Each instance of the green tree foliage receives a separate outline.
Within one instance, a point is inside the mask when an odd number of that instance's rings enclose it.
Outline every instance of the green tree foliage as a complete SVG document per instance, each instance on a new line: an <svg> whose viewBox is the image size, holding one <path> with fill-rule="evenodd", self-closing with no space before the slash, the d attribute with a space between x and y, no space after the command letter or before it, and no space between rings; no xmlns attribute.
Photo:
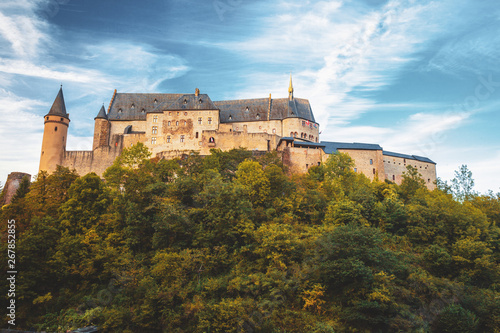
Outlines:
<svg viewBox="0 0 500 333"><path fill-rule="evenodd" d="M457 174L458 190L438 182L438 190L428 191L416 168L408 168L401 185L370 179L353 171L353 161L347 154L332 154L324 165L311 167L307 173L290 175L275 152L256 158L246 149L212 150L211 155L203 157L193 153L176 160L151 159L146 147L140 144L127 149L104 174L104 180L93 173L80 177L68 169L59 167L53 174L40 173L30 187L24 185L13 203L1 209L2 220L16 218L16 267L20 273L16 282L17 328L54 332L62 332L89 325L98 325L101 332L427 332L497 332L500 325L500 194L478 195L472 191L469 170ZM0 306L7 307L8 280L2 279L0 285L3 289ZM7 228L3 224L0 251L7 254ZM1 260L0 270L7 272L7 260Z"/></svg>
<svg viewBox="0 0 500 333"><path fill-rule="evenodd" d="M472 172L468 169L467 165L462 165L457 172L455 170L455 178L451 181L452 185L451 185L453 192L454 196L460 201L466 201L471 199L475 195L473 190L474 186L474 180L472 177Z"/></svg>

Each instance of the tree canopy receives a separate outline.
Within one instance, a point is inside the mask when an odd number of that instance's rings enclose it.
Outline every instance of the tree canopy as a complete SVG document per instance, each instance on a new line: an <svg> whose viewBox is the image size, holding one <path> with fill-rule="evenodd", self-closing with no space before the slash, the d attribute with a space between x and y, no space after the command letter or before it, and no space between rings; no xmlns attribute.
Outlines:
<svg viewBox="0 0 500 333"><path fill-rule="evenodd" d="M144 146L138 145L126 150L104 174L104 180L94 174L79 176L73 171L60 167L51 175L41 172L30 186L24 184L13 202L0 210L2 221L16 219L16 266L19 272L16 288L17 328L59 332L96 324L102 332L432 332L497 332L500 325L500 194L479 195L472 190L471 175L466 167L460 169L452 186L441 185L434 191L428 191L415 168L408 168L401 185L370 180L352 170L353 162L347 154L333 154L324 165L311 167L306 174L289 174L274 152L257 158L243 148L224 152L216 149L206 158L193 153L184 159L169 160L151 159ZM2 226L1 252L7 253L7 228ZM0 282L2 289L2 306L7 307L7 280ZM7 260L1 260L0 269L7 272Z"/></svg>

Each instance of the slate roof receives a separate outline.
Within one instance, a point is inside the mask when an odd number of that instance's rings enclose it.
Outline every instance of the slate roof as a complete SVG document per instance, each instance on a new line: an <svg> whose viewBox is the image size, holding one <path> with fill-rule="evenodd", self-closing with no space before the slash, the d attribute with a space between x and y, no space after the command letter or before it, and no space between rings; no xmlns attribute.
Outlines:
<svg viewBox="0 0 500 333"><path fill-rule="evenodd" d="M290 137L284 137L280 138L280 144L281 142L282 141L293 141L294 146L297 147L320 147L322 148L326 146L322 143L319 143L307 141L297 140L296 138Z"/></svg>
<svg viewBox="0 0 500 333"><path fill-rule="evenodd" d="M177 101L184 94L170 94L148 93L116 93L113 99L107 116L109 120L146 120L146 114L152 111L161 104L165 104L169 105Z"/></svg>
<svg viewBox="0 0 500 333"><path fill-rule="evenodd" d="M308 100L304 99L295 98L291 100L287 98L271 99L271 109L269 114L269 98L259 98L255 99L246 99L236 100L214 101L215 106L220 109L220 119L221 123L240 122L246 121L279 120L292 117L299 118L315 122L314 116Z"/></svg>
<svg viewBox="0 0 500 333"><path fill-rule="evenodd" d="M338 151L338 149L342 149L363 150L382 150L381 146L377 144L357 143L331 142L324 141L320 142L325 146L324 152L328 154L332 154Z"/></svg>
<svg viewBox="0 0 500 333"><path fill-rule="evenodd" d="M94 119L94 120L99 118L106 119L107 119L106 111L105 110L104 105L103 105L100 110L98 114Z"/></svg>
<svg viewBox="0 0 500 333"><path fill-rule="evenodd" d="M164 103L153 110L154 111L161 112L164 110L216 110L218 109L211 100L207 94L200 94L197 96L194 94L187 94L179 97L175 102L167 105L169 103Z"/></svg>
<svg viewBox="0 0 500 333"><path fill-rule="evenodd" d="M387 151L383 151L383 155L389 156L402 158L411 159L423 162L429 163L436 164L435 162L426 157L423 157L415 155L411 155L403 154Z"/></svg>
<svg viewBox="0 0 500 333"><path fill-rule="evenodd" d="M62 86L61 87L57 95L49 112L47 115L54 115L64 117L69 119L69 116L66 111L64 99L63 95Z"/></svg>

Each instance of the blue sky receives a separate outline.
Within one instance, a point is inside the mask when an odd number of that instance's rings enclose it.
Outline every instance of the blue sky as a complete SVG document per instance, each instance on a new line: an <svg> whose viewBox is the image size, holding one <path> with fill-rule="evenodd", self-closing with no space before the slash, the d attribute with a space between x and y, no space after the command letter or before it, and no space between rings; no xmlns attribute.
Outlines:
<svg viewBox="0 0 500 333"><path fill-rule="evenodd" d="M62 83L70 120L68 150L90 150L92 145L93 119L103 103L107 106L115 89L121 92L191 93L197 88L215 100L239 98L286 97L289 73L293 73L295 96L309 99L322 132L320 140L333 141L378 143L386 150L429 157L437 163L438 176L448 181L461 164L467 164L474 176L477 191L500 191L500 9L496 1L451 0L431 1L398 0L388 1L366 0L327 1L169 0L161 1L61 0L3 0L0 4L0 117L0 181L4 182L9 172L20 171L37 174L44 119Z"/></svg>

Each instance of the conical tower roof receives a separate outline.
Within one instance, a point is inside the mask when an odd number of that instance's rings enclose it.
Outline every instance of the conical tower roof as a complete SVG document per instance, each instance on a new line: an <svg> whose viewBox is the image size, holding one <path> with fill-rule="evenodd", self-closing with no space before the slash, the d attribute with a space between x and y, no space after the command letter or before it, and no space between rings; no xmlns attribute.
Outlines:
<svg viewBox="0 0 500 333"><path fill-rule="evenodd" d="M69 115L67 114L63 95L62 86L61 87L48 114L46 115L54 115L64 117L69 119Z"/></svg>
<svg viewBox="0 0 500 333"><path fill-rule="evenodd" d="M99 118L104 119L108 119L107 114L106 116L106 111L104 107L104 106L103 104L98 114L94 119L94 120Z"/></svg>

